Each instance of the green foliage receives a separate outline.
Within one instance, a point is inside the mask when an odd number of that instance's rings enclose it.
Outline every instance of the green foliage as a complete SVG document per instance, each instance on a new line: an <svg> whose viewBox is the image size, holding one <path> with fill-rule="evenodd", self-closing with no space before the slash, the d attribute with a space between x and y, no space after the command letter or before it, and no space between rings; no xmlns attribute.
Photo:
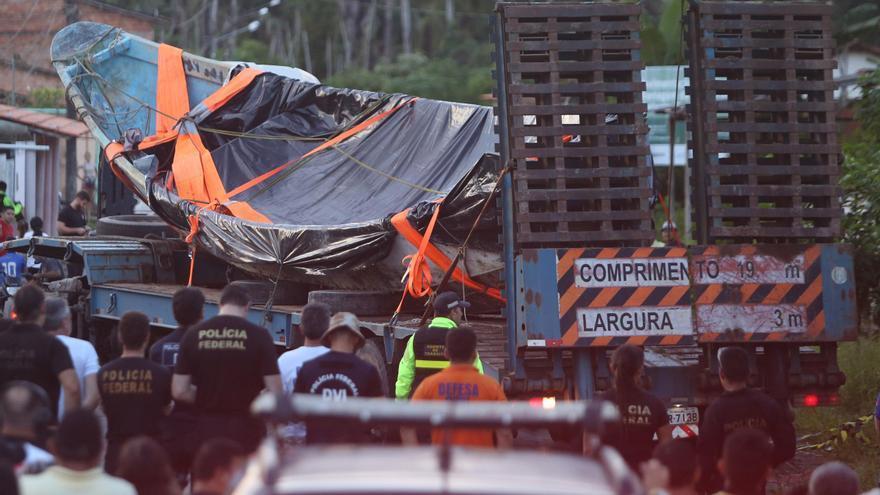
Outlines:
<svg viewBox="0 0 880 495"><path fill-rule="evenodd" d="M683 57L682 20L684 2L680 0L668 0L659 21L659 31L662 36L664 45L664 52L663 63L668 65L684 63Z"/></svg>
<svg viewBox="0 0 880 495"><path fill-rule="evenodd" d="M249 61L264 64L270 64L283 65L283 61L271 56L267 44L257 39L249 38L240 41L237 47L233 58L236 60Z"/></svg>
<svg viewBox="0 0 880 495"><path fill-rule="evenodd" d="M658 65L663 65L665 61L666 48L663 35L653 21L649 16L643 16L641 24L641 33L640 33L642 44L641 57L647 66Z"/></svg>
<svg viewBox="0 0 880 495"><path fill-rule="evenodd" d="M429 57L421 53L399 56L393 63L381 62L369 71L361 69L347 71L333 76L324 82L337 87L348 87L392 93L405 93L423 97L452 101L476 103L484 103L482 96L491 92L494 84L491 74L492 69L490 55L492 47L489 43L470 39L458 30L452 30L438 43L435 56Z"/></svg>
<svg viewBox="0 0 880 495"><path fill-rule="evenodd" d="M838 358L841 369L847 376L847 382L841 389L841 405L833 408L801 408L796 410L796 425L799 435L816 434L823 440L833 433L833 429L843 430L842 425L855 421L864 416L872 414L875 398L880 387L880 369L877 365L880 360L880 341L875 337L863 338L859 341L841 344L838 350ZM877 438L873 425L869 423L862 428L862 432L868 437L868 443L850 440L840 443L831 456L852 466L859 473L863 487L873 486L876 482L877 468L880 463L880 451Z"/></svg>
<svg viewBox="0 0 880 495"><path fill-rule="evenodd" d="M396 62L377 65L372 71L358 70L345 72L334 76L325 82L333 86L358 88L391 93L405 93L429 98L453 101L479 103L481 94L490 93L493 83L489 67L466 67L451 58L430 59L420 54L400 56Z"/></svg>
<svg viewBox="0 0 880 495"><path fill-rule="evenodd" d="M30 93L28 97L29 103L30 106L38 108L57 108L65 106L64 90L60 88L35 88Z"/></svg>
<svg viewBox="0 0 880 495"><path fill-rule="evenodd" d="M847 213L844 218L845 240L854 244L859 307L876 322L880 320L880 69L861 79L863 97L857 104L857 119L861 128L844 142L843 150L845 157L842 176L840 181L844 191L843 204Z"/></svg>
<svg viewBox="0 0 880 495"><path fill-rule="evenodd" d="M875 0L835 0L834 5L835 10L834 21L835 35L840 45L857 40L870 44L880 44L880 7Z"/></svg>

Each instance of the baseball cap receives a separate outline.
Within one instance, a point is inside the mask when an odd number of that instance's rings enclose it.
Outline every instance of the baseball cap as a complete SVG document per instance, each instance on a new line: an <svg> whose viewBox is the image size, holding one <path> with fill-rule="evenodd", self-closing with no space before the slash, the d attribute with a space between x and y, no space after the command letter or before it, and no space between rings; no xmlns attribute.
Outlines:
<svg viewBox="0 0 880 495"><path fill-rule="evenodd" d="M330 347L330 338L331 334L337 331L348 331L359 338L359 347L363 346L365 342L365 338L361 332L359 322L357 318L354 314L346 312L340 312L333 315L330 321L328 329L324 333L321 339L321 344L327 347Z"/></svg>
<svg viewBox="0 0 880 495"><path fill-rule="evenodd" d="M437 315L448 315L452 309L459 308L468 308L472 305L469 302L461 300L455 292L451 291L446 291L436 295L434 302L434 310Z"/></svg>

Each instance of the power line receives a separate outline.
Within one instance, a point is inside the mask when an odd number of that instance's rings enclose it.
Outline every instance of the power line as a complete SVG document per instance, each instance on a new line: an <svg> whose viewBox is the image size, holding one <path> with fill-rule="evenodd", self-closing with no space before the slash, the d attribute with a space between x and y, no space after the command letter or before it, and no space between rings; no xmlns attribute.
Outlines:
<svg viewBox="0 0 880 495"><path fill-rule="evenodd" d="M470 11L462 11L456 10L453 16L460 17L474 17L485 18L491 15L491 10L483 13ZM446 10L418 7L410 7L411 11L425 14L442 15L446 15ZM399 4L395 3L389 7L382 3L376 2L376 8L380 10L384 10L401 11ZM344 0L348 2L368 3L374 0ZM338 4L337 0L320 0L329 3Z"/></svg>

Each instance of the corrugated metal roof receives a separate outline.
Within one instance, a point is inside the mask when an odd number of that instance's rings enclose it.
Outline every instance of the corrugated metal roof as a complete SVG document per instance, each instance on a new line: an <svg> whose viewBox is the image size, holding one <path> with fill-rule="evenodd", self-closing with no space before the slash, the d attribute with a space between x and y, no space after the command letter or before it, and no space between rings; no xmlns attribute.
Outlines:
<svg viewBox="0 0 880 495"><path fill-rule="evenodd" d="M39 132L64 137L78 137L89 133L88 129L86 125L79 121L61 116L53 115L32 110L0 104L0 120L13 122L30 127Z"/></svg>

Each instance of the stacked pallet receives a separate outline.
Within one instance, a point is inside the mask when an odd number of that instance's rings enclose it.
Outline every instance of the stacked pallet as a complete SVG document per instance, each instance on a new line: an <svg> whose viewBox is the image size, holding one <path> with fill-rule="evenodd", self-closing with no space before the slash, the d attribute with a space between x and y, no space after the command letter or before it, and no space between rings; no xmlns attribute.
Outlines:
<svg viewBox="0 0 880 495"><path fill-rule="evenodd" d="M502 49L494 56L501 57L499 78L507 84L500 95L507 112L499 112L499 134L506 149L501 151L513 169L515 241L517 248L604 246L645 246L654 239L648 203L651 192L649 179L646 108L641 95L646 86L641 80L639 4L543 4L540 10L529 4L499 4Z"/></svg>
<svg viewBox="0 0 880 495"><path fill-rule="evenodd" d="M705 190L705 206L696 193L695 208L705 207L707 228L704 241L750 243L829 242L840 235L839 147L837 143L832 71L835 67L830 5L814 3L769 2L700 2L692 17L689 47L691 107L688 112L693 154L691 165L695 170L702 167L703 184L698 171L694 188Z"/></svg>

